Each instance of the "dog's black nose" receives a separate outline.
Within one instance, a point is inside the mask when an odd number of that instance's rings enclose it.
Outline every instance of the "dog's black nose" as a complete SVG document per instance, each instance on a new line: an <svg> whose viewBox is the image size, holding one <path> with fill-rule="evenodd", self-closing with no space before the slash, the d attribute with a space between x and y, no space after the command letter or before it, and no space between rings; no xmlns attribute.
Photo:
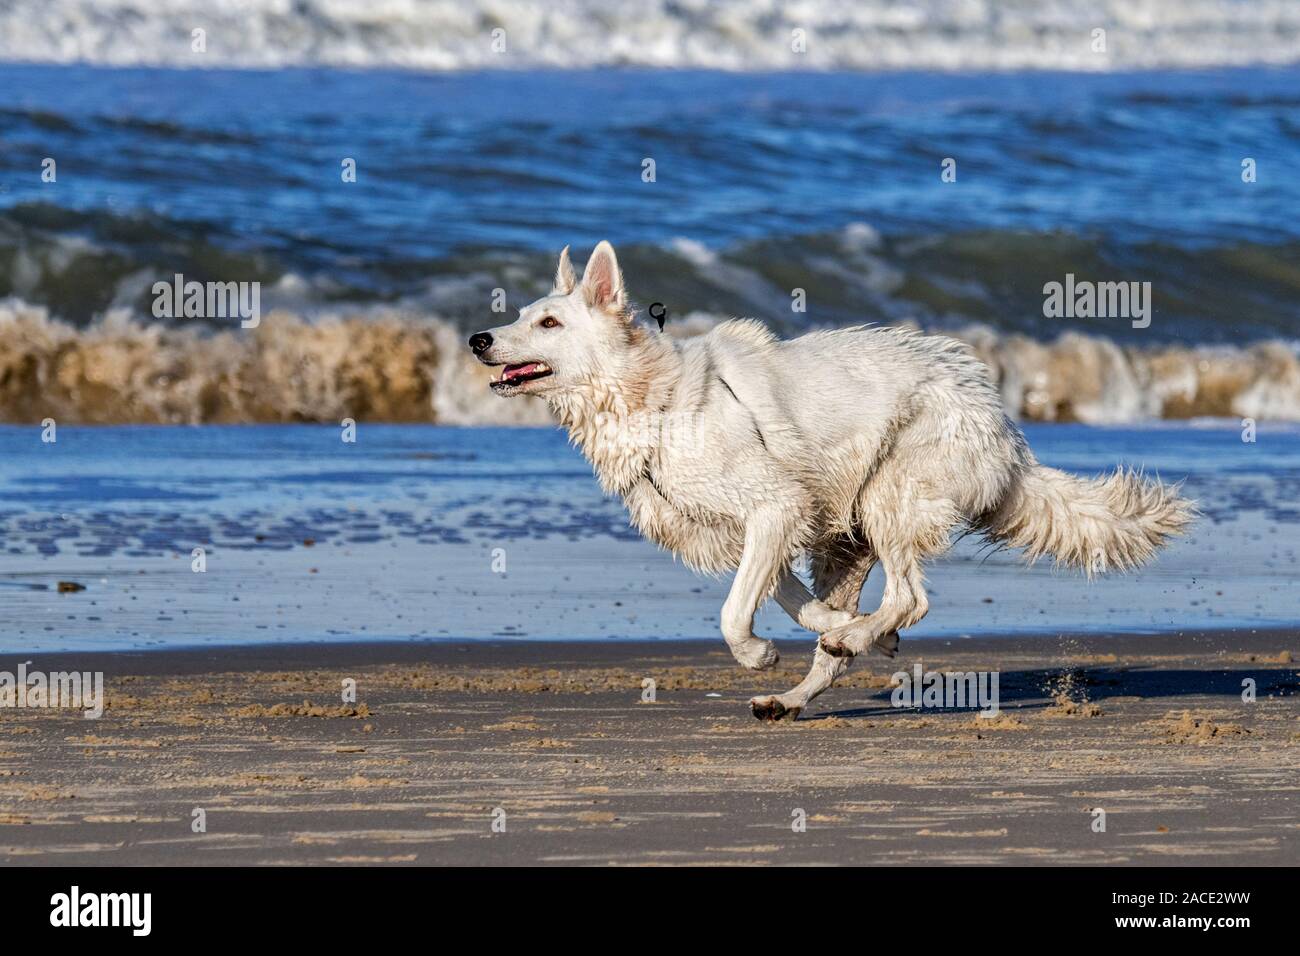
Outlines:
<svg viewBox="0 0 1300 956"><path fill-rule="evenodd" d="M475 355L480 355L492 345L493 340L491 334L484 332L473 334L469 339L468 344Z"/></svg>

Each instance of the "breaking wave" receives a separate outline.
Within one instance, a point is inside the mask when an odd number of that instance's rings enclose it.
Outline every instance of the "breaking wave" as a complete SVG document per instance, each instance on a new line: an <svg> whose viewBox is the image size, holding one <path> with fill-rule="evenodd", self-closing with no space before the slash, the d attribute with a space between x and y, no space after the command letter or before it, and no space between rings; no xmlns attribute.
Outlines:
<svg viewBox="0 0 1300 956"><path fill-rule="evenodd" d="M50 317L46 309L12 298L0 302L0 422L37 423L49 416L61 423L210 423L381 421L469 425L546 423L548 412L535 400L501 400L488 391L489 371L472 360L463 344L463 333L451 322L386 307L339 311L311 319L282 310L263 316L259 328L240 332L141 324L120 308L82 329ZM1157 419L1224 417L1300 421L1300 358L1293 344L1267 340L1247 347L1162 345L1123 347L1108 339L1070 331L1048 343L974 324L954 332L992 369L1009 415L1024 420L1105 424ZM688 337L710 329L722 316L695 312L670 326L670 334Z"/></svg>
<svg viewBox="0 0 1300 956"><path fill-rule="evenodd" d="M1300 6L1286 0L1078 0L981 2L860 0L852 3L818 0L786 6L766 0L567 0L542 4L521 0L390 0L381 4L331 0L10 0L0 5L0 59L21 62L85 63L140 66L273 68L286 66L389 67L431 71L629 66L760 71L825 69L1052 70L1129 70L1295 63L1299 58ZM1093 51L1093 30L1106 29L1106 52ZM807 31L806 52L792 49L794 30ZM204 52L193 51L193 30L206 30Z"/></svg>
<svg viewBox="0 0 1300 956"><path fill-rule="evenodd" d="M1190 246L1095 233L1001 229L884 234L863 221L829 231L748 239L717 248L688 238L617 245L632 296L646 304L661 300L675 318L689 311L762 318L786 336L814 327L913 321L925 327L950 331L973 323L1042 340L1068 330L1139 346L1155 341L1203 344L1300 339L1300 316L1293 305L1300 292L1300 241L1262 242L1234 241ZM222 223L180 221L151 215L62 209L44 204L24 204L0 211L0 295L47 307L51 315L84 326L116 309L138 317L150 315L153 284L179 273L199 281L259 281L263 311L279 309L309 317L348 302L359 314L377 302L443 318L467 332L478 328L496 287L504 287L512 307L548 292L558 249L462 248L449 255L418 249L411 254L375 246L372 260L350 255L348 266L318 254L319 240L244 248ZM1071 275L1081 280L1150 282L1155 315L1148 329L1132 330L1128 321L1109 317L1044 319L1044 286ZM792 311L791 287L804 289L807 312Z"/></svg>

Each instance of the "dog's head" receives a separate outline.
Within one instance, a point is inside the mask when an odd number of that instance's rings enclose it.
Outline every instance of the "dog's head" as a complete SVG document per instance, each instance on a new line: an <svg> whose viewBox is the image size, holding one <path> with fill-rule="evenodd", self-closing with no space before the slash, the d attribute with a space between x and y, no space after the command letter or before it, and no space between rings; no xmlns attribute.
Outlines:
<svg viewBox="0 0 1300 956"><path fill-rule="evenodd" d="M581 282L577 280L566 248L561 252L552 293L523 308L516 322L473 334L468 343L477 358L486 365L503 367L500 374L490 385L499 395L542 394L563 391L609 371L609 362L618 358L627 342L631 318L623 281L613 247L605 240L598 244L587 263Z"/></svg>

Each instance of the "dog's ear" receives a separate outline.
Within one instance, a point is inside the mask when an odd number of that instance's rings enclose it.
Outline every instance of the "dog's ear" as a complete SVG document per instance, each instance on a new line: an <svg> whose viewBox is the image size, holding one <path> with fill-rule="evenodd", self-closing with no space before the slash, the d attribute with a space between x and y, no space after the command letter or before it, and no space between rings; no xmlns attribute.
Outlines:
<svg viewBox="0 0 1300 956"><path fill-rule="evenodd" d="M569 246L566 245L560 255L555 276L553 294L560 295L567 295L572 292L576 285L576 276L569 257Z"/></svg>
<svg viewBox="0 0 1300 956"><path fill-rule="evenodd" d="M627 298L622 276L613 247L603 239L596 247L586 265L582 282L584 295L589 305L616 314L625 314Z"/></svg>

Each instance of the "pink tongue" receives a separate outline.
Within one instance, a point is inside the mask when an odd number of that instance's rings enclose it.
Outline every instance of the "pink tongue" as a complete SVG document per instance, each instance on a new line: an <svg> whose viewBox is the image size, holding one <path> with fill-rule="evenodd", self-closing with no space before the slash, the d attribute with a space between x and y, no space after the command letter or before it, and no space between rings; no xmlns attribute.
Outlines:
<svg viewBox="0 0 1300 956"><path fill-rule="evenodd" d="M528 374L536 370L538 364L534 363L524 365L507 369L504 376L507 380L524 375Z"/></svg>

